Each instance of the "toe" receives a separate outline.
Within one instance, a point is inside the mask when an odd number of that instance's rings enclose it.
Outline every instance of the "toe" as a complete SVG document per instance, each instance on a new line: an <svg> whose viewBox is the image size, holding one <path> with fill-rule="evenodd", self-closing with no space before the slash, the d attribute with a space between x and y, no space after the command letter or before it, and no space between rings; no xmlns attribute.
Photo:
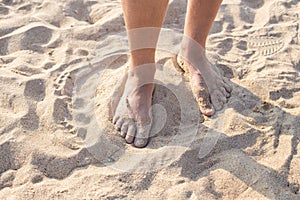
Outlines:
<svg viewBox="0 0 300 200"><path fill-rule="evenodd" d="M113 122L112 120L113 124L117 124L116 123L120 117L118 115L113 117Z"/></svg>
<svg viewBox="0 0 300 200"><path fill-rule="evenodd" d="M200 103L198 101L198 105L201 113L206 116L209 117L213 115L214 113L215 112L213 107L210 103L206 104Z"/></svg>
<svg viewBox="0 0 300 200"><path fill-rule="evenodd" d="M124 122L124 119L123 118L119 118L115 124L117 130L120 131L122 126Z"/></svg>
<svg viewBox="0 0 300 200"><path fill-rule="evenodd" d="M225 88L227 92L231 93L232 92L232 88L230 84L230 82L227 78L223 78L224 82L224 88Z"/></svg>
<svg viewBox="0 0 300 200"><path fill-rule="evenodd" d="M231 93L226 91L225 95L227 97L225 98L230 98L231 97Z"/></svg>
<svg viewBox="0 0 300 200"><path fill-rule="evenodd" d="M128 130L129 123L128 122L124 122L121 128L121 135L124 139Z"/></svg>
<svg viewBox="0 0 300 200"><path fill-rule="evenodd" d="M223 95L227 98L231 97L230 96L230 93L226 91L228 90L225 89L225 87L220 87L220 89Z"/></svg>
<svg viewBox="0 0 300 200"><path fill-rule="evenodd" d="M199 92L196 99L197 99L197 102L201 113L206 116L211 116L214 114L214 110L213 107L210 102L209 95L206 90L204 90Z"/></svg>
<svg viewBox="0 0 300 200"><path fill-rule="evenodd" d="M151 127L150 125L147 125L143 126L137 126L136 136L134 142L134 146L139 148L143 148L144 147L148 144L150 132Z"/></svg>
<svg viewBox="0 0 300 200"><path fill-rule="evenodd" d="M147 146L149 139L150 138L136 138L134 141L134 146L138 148L142 148L146 146Z"/></svg>
<svg viewBox="0 0 300 200"><path fill-rule="evenodd" d="M224 105L227 101L226 95L225 95L220 91L217 93L219 101L223 103Z"/></svg>
<svg viewBox="0 0 300 200"><path fill-rule="evenodd" d="M132 124L128 126L128 129L125 137L125 141L130 144L133 143L136 132L136 129L134 125Z"/></svg>
<svg viewBox="0 0 300 200"><path fill-rule="evenodd" d="M195 74L195 75L191 77L191 86L193 94L197 101L200 112L204 115L209 117L213 115L215 111L214 110L213 106L211 104L209 92L208 93L208 88L202 76L198 74Z"/></svg>
<svg viewBox="0 0 300 200"><path fill-rule="evenodd" d="M223 106L223 102L222 101L219 97L220 96L219 93L221 92L215 91L211 96L211 100L213 105L217 111L221 110Z"/></svg>

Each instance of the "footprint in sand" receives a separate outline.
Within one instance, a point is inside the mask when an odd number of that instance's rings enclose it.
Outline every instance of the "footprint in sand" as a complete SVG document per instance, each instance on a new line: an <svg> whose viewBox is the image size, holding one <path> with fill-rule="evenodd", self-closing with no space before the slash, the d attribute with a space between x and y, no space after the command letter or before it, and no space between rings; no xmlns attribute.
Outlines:
<svg viewBox="0 0 300 200"><path fill-rule="evenodd" d="M27 130L33 131L39 128L39 125L40 121L39 117L36 112L35 107L36 106L30 106L28 113L25 115L20 119L20 123L22 127L23 128Z"/></svg>
<svg viewBox="0 0 300 200"><path fill-rule="evenodd" d="M248 43L248 48L254 50L258 50L262 56L269 56L273 55L277 53L284 47L284 43L283 39L274 37L270 37L262 36L261 37L257 36L258 37L253 37L249 38Z"/></svg>
<svg viewBox="0 0 300 200"><path fill-rule="evenodd" d="M27 81L25 87L24 92L24 96L38 102L41 101L43 101L45 97L45 81L42 79L35 79L33 80Z"/></svg>
<svg viewBox="0 0 300 200"><path fill-rule="evenodd" d="M24 129L32 131L38 129L40 121L39 117L36 112L36 103L44 100L45 96L45 81L41 79L34 79L26 82L24 91L24 95L29 101L27 102L29 107L28 112L27 114L23 116L20 120L21 125Z"/></svg>
<svg viewBox="0 0 300 200"><path fill-rule="evenodd" d="M14 183L14 185L18 184L19 180L26 176L28 174L21 176L17 177L16 174L21 172L19 171L23 169L24 169L25 161L28 155L28 150L24 148L21 152L17 150L23 145L16 142L8 141L6 141L1 144L0 145L0 190L7 187L11 187ZM35 175L34 173L30 173L28 176L34 177ZM28 181L22 181L24 182L22 183L26 182Z"/></svg>

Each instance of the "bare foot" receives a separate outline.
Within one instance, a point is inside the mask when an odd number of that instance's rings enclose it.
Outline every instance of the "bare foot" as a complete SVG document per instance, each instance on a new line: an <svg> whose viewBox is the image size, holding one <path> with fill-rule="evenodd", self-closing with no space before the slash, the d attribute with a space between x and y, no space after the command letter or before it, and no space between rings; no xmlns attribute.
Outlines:
<svg viewBox="0 0 300 200"><path fill-rule="evenodd" d="M195 58L194 52L191 59L186 59L189 58L189 54L184 52L180 52L184 54L184 58L178 56L176 61L179 66L186 72L189 79L191 88L194 96L198 103L201 113L207 116L212 116L215 112L215 110L221 110L229 97L232 90L231 86L229 84L229 80L221 75L216 67L210 63L203 52L199 52Z"/></svg>
<svg viewBox="0 0 300 200"><path fill-rule="evenodd" d="M146 146L148 143L150 135L150 131L152 122L151 111L150 111L152 103L152 95L154 87L153 83L155 71L155 64L146 64L141 66L134 68L128 71L127 78L124 91L119 103L116 109L113 121L118 131L121 131L121 135L125 138L126 143L133 143L135 147L141 148Z"/></svg>

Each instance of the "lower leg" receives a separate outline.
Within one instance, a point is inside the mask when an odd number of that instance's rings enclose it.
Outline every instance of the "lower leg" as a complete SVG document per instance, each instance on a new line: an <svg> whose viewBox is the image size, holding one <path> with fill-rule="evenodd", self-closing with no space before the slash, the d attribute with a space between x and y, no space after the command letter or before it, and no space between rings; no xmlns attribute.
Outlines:
<svg viewBox="0 0 300 200"><path fill-rule="evenodd" d="M130 63L128 76L124 91L116 110L113 122L120 131L127 143L133 143L137 147L143 147L147 145L149 139L149 135L151 123L151 115L150 110L152 102L153 82L155 71L155 49L168 4L168 0L122 0L125 22L129 40L130 50Z"/></svg>
<svg viewBox="0 0 300 200"><path fill-rule="evenodd" d="M220 75L217 68L208 61L205 54L205 45L207 37L222 0L215 0L211 1L203 0L189 0L184 33L184 38L182 42L181 50L180 54L182 59L179 63L189 72L189 76L192 90L195 97L198 102L200 110L204 115L211 116L214 112L214 110L220 110L226 102L226 97L229 97L231 89L227 82L228 82L225 78Z"/></svg>
<svg viewBox="0 0 300 200"><path fill-rule="evenodd" d="M131 53L131 68L144 64L149 63L155 63L155 49L157 42L159 34L160 29L162 26L166 12L168 3L168 0L123 0L122 5L124 13L125 23L128 34Z"/></svg>
<svg viewBox="0 0 300 200"><path fill-rule="evenodd" d="M205 0L189 0L187 13L184 31L185 35L191 38L197 42L204 48L205 48L206 44L206 40L214 20L216 16L220 6L222 0L213 0L209 1Z"/></svg>

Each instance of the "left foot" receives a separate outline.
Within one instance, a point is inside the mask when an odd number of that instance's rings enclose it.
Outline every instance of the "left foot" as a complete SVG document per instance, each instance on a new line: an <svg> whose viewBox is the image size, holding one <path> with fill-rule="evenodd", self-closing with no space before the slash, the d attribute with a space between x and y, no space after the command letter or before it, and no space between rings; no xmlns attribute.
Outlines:
<svg viewBox="0 0 300 200"><path fill-rule="evenodd" d="M201 113L207 116L211 116L217 111L222 109L227 100L230 96L232 89L227 78L222 76L216 67L209 62L205 55L204 51L194 52L199 49L194 48L192 54L189 54L188 51L182 50L181 53L185 56L178 56L177 61L178 65L186 72L187 72L191 88L194 96L198 103Z"/></svg>

